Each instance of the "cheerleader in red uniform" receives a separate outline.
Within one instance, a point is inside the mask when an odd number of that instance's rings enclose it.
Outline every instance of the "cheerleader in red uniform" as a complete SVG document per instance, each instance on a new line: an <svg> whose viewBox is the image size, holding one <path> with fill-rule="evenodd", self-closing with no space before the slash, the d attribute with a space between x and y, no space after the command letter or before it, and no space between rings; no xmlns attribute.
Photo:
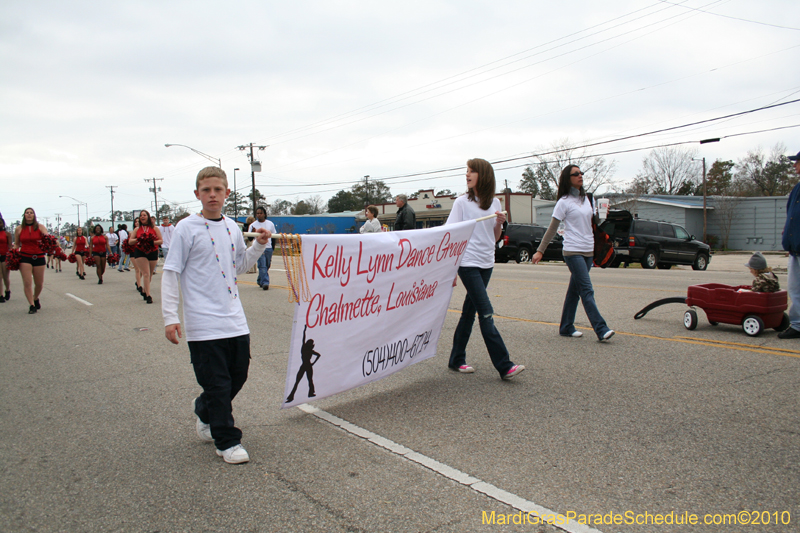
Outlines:
<svg viewBox="0 0 800 533"><path fill-rule="evenodd" d="M91 253L95 260L96 271L98 279L98 284L103 284L103 276L106 267L107 255L110 255L110 248L108 242L108 240L103 233L103 227L97 224L93 229L93 234L91 238Z"/></svg>
<svg viewBox="0 0 800 533"><path fill-rule="evenodd" d="M142 276L137 262L133 260L134 256L132 251L130 255L131 260L134 270L135 282L135 286L137 290L140 294L143 294L142 281ZM132 246L131 238L136 231L140 224L138 216L133 222L131 234L129 235L128 242Z"/></svg>
<svg viewBox="0 0 800 533"><path fill-rule="evenodd" d="M72 252L75 254L77 260L76 267L76 274L80 279L85 280L84 255L87 255L87 240L85 236L83 236L83 227L78 227L76 231L76 236L73 242Z"/></svg>
<svg viewBox="0 0 800 533"><path fill-rule="evenodd" d="M153 302L150 292L152 273L155 269L158 258L158 248L163 241L160 231L151 217L148 211L144 210L140 214L139 219L140 223L139 227L134 230L129 239L129 243L135 247L134 254L134 261L140 272L142 277L142 295L145 301L149 304Z"/></svg>
<svg viewBox="0 0 800 533"><path fill-rule="evenodd" d="M33 208L27 208L23 215L22 223L15 229L15 247L19 249L21 255L19 269L23 282L24 292L30 306L28 314L34 314L41 308L39 298L43 288L46 261L44 253L38 244L42 237L48 234L44 226L38 224Z"/></svg>
<svg viewBox="0 0 800 533"><path fill-rule="evenodd" d="M0 215L0 304L11 298L10 297L10 278L9 271L6 265L6 256L9 249L9 245L12 241L5 224L4 219ZM3 287L5 287L5 291L3 293Z"/></svg>

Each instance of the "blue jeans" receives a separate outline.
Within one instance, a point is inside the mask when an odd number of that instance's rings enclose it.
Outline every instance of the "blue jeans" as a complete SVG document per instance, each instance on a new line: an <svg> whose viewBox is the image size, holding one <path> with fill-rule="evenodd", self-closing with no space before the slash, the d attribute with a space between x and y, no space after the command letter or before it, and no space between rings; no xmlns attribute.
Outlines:
<svg viewBox="0 0 800 533"><path fill-rule="evenodd" d="M563 257L571 273L570 280L563 307L559 333L568 336L576 331L574 323L578 302L582 301L585 312L598 338L601 339L610 329L601 315L595 302L589 271L593 264L593 258L576 255Z"/></svg>
<svg viewBox="0 0 800 533"><path fill-rule="evenodd" d="M514 365L509 357L509 353L493 321L493 309L486 290L492 274L493 268L483 269L476 267L460 267L457 271L467 292L459 322L455 331L449 363L450 368L455 369L466 364L466 349L474 323L475 316L477 311L481 333L493 364L501 376L505 376Z"/></svg>
<svg viewBox="0 0 800 533"><path fill-rule="evenodd" d="M264 285L269 286L270 282L268 270L270 269L273 253L272 247L265 249L264 253L257 260L258 273L257 284L260 286Z"/></svg>
<svg viewBox="0 0 800 533"><path fill-rule="evenodd" d="M788 296L791 301L791 305L789 309L788 314L790 321L790 326L794 329L800 331L800 256L790 255L788 263L788 284L787 288Z"/></svg>
<svg viewBox="0 0 800 533"><path fill-rule="evenodd" d="M121 247L120 248L120 262L119 260L118 270L121 271L128 266L129 266L130 262L130 256L123 251Z"/></svg>

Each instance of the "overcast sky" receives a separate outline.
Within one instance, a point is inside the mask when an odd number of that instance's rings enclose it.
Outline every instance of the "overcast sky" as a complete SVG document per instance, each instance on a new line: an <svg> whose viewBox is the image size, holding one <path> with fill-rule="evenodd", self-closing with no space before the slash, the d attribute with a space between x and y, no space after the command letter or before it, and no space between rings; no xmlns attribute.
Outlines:
<svg viewBox="0 0 800 533"><path fill-rule="evenodd" d="M19 219L25 207L34 206L40 219L62 213L65 222L77 222L73 198L88 204L89 217L109 217L111 185L116 186L114 209L150 209L153 198L144 179L161 178L159 200L182 204L192 212L200 210L192 192L197 171L211 162L182 147L165 148L164 143L184 144L220 159L232 184L235 167L239 191L249 194L249 162L237 146L251 142L270 147L257 155L264 166L255 183L270 203L279 198L295 201L316 193L326 199L367 175L387 182L393 193L410 193L421 188L464 190L463 166L468 158L481 157L493 161L525 156L566 138L576 145L609 140L736 113L800 98L800 1L788 0L587 1L413 1L393 2L339 1L159 1L113 2L6 0L0 4L0 211L8 223ZM789 154L800 150L800 127L733 137L729 136L800 124L800 102L719 122L591 147L596 154L723 136L722 142L695 146L700 157L738 160L749 150L784 143ZM616 161L618 184L633 179L647 150L607 156ZM516 190L527 158L496 165L498 181ZM392 177L450 168L459 170L410 178Z"/></svg>

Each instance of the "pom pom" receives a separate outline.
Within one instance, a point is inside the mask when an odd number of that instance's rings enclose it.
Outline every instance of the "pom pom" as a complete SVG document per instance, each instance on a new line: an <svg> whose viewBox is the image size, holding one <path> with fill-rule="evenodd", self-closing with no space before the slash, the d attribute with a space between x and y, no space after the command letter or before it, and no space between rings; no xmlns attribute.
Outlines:
<svg viewBox="0 0 800 533"><path fill-rule="evenodd" d="M120 258L119 254L113 253L109 255L108 254L107 261L110 266L112 266L118 264Z"/></svg>
<svg viewBox="0 0 800 533"><path fill-rule="evenodd" d="M137 242L137 248L145 253L149 253L154 252L156 248L154 242L156 237L151 233L144 233L138 237Z"/></svg>
<svg viewBox="0 0 800 533"><path fill-rule="evenodd" d="M55 236L47 234L49 235L43 235L41 239L38 242L40 248L44 253L48 254L52 254L55 250L59 248L57 239Z"/></svg>
<svg viewBox="0 0 800 533"><path fill-rule="evenodd" d="M94 257L91 255L89 255L84 258L84 264L87 266L92 267L90 266L95 266L96 262Z"/></svg>
<svg viewBox="0 0 800 533"><path fill-rule="evenodd" d="M59 247L54 251L54 256L58 259L62 261L67 260L67 255L66 255L61 247Z"/></svg>
<svg viewBox="0 0 800 533"><path fill-rule="evenodd" d="M10 250L6 256L6 266L8 270L14 271L19 269L20 259L21 256L17 250Z"/></svg>
<svg viewBox="0 0 800 533"><path fill-rule="evenodd" d="M67 259L69 263L75 263L77 262L77 258L75 254L73 253L69 254L69 255Z"/></svg>
<svg viewBox="0 0 800 533"><path fill-rule="evenodd" d="M129 244L129 239L125 239L122 244L122 248L123 252L127 255L132 255L133 253L133 247Z"/></svg>

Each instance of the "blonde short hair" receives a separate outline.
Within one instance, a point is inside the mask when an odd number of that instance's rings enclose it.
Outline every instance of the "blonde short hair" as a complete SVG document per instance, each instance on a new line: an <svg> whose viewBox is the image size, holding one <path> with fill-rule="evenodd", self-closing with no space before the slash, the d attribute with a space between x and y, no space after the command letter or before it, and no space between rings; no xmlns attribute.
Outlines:
<svg viewBox="0 0 800 533"><path fill-rule="evenodd" d="M228 184L227 177L225 171L218 167L213 166L209 166L202 169L198 174L196 180L196 190L199 190L200 181L207 178L217 177L221 179L226 189L228 188Z"/></svg>

